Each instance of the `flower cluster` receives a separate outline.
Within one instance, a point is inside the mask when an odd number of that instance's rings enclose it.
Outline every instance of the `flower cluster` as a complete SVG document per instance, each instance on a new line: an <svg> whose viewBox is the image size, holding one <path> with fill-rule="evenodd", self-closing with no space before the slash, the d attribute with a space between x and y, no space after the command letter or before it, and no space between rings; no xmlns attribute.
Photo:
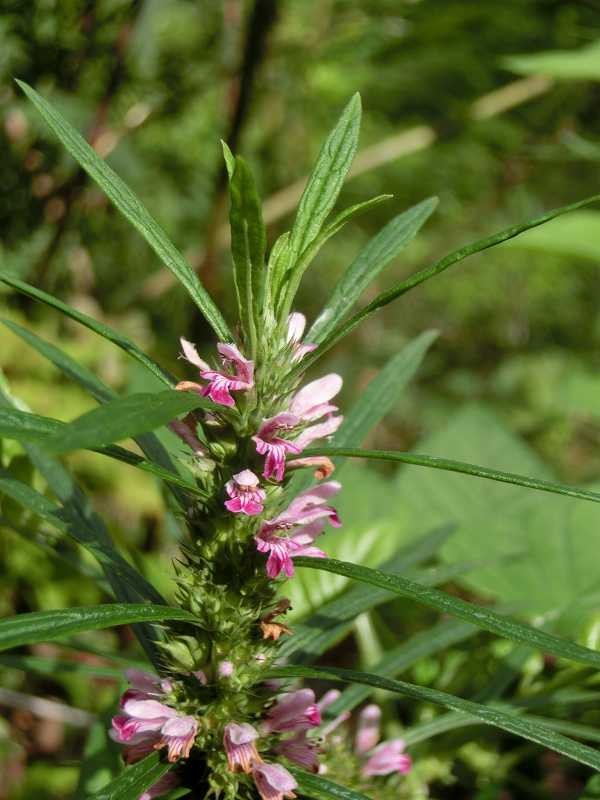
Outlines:
<svg viewBox="0 0 600 800"><path fill-rule="evenodd" d="M275 596L280 577L293 577L296 556L325 557L315 542L328 525L337 528L341 524L332 500L342 486L330 477L334 467L328 458L301 455L312 442L333 435L343 421L333 400L342 387L342 378L332 373L300 387L270 370L270 364L298 364L316 345L301 342L306 322L302 314L292 313L283 342L274 341L268 358L254 365L234 343L218 343L219 366L213 368L200 357L193 344L182 338L182 356L199 370L199 382L181 381L176 388L197 393L212 404L171 423L170 428L190 448L202 499L190 505L186 515L191 537L177 565L178 602L196 616L197 626L173 625L157 646L164 657L164 679L134 670L127 673L131 686L121 698L119 713L112 720L111 738L124 746L124 761L133 764L154 750L165 750L167 760L177 767L144 793L142 800L160 796L176 786L178 774L195 774L200 763L206 792L229 800L259 796L264 800L288 800L295 797L296 780L284 763L314 772L327 771L327 742L334 742L350 714L323 723L321 718L340 693L331 689L318 703L311 688L282 691L279 684L265 680L264 671L276 659L279 637L294 633L277 618L289 611L289 600ZM380 711L370 705L359 714L354 748L349 757L357 763L357 778L409 771L410 761L399 739L378 745ZM318 481L289 498L289 471L313 467Z"/></svg>

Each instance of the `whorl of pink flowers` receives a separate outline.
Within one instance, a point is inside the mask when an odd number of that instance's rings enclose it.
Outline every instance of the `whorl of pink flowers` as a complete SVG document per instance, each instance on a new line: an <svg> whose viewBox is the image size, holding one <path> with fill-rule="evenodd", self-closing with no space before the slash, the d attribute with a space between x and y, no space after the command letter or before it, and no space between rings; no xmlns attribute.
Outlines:
<svg viewBox="0 0 600 800"><path fill-rule="evenodd" d="M170 684L150 674L135 670L127 673L133 687L125 692L120 701L121 713L113 717L109 734L113 740L125 746L124 757L128 763L134 763L156 749L166 747L168 760L172 762L188 757L198 730L197 720L193 716L179 714L176 710L161 701L164 691L170 690Z"/></svg>

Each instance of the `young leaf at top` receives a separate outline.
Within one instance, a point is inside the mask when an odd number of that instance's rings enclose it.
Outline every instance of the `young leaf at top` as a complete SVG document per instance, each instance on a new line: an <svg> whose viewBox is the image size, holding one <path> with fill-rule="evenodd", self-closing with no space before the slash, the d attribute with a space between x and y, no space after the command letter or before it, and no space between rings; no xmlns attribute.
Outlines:
<svg viewBox="0 0 600 800"><path fill-rule="evenodd" d="M44 448L51 452L62 453L77 449L95 449L126 438L131 438L156 429L174 420L179 415L200 408L212 408L213 404L195 393L167 390L159 393L143 393L126 396L105 404L86 413L64 426L58 435L48 437L44 442Z"/></svg>
<svg viewBox="0 0 600 800"><path fill-rule="evenodd" d="M388 304L416 286L446 270L451 266L474 254L485 250L507 241L532 228L536 227L564 214L578 209L600 200L600 193L579 201L557 208L527 222L507 228L499 232L458 249L430 266L420 271L388 290L381 293L365 307L345 322L338 323L325 337L320 343L318 348L304 358L301 364L290 371L292 375L303 373L327 351L348 334L371 314Z"/></svg>
<svg viewBox="0 0 600 800"><path fill-rule="evenodd" d="M189 265L145 207L118 175L112 170L80 134L42 97L29 85L17 79L18 84L62 143L79 164L96 182L118 209L134 226L143 236L162 261L174 274L184 286L220 340L231 341L232 337L227 325L220 312Z"/></svg>
<svg viewBox="0 0 600 800"><path fill-rule="evenodd" d="M393 218L365 247L340 278L320 315L314 322L307 335L307 341L320 344L352 307L367 286L412 240L436 208L439 199L431 197L412 207Z"/></svg>
<svg viewBox="0 0 600 800"><path fill-rule="evenodd" d="M340 192L346 175L350 167L357 148L361 116L361 104L359 95L355 94L345 108L336 125L325 141L322 147L299 203L296 218L290 235L289 246L289 263L288 276L292 275L302 254L318 235ZM285 305L289 306L292 299L288 297Z"/></svg>
<svg viewBox="0 0 600 800"><path fill-rule="evenodd" d="M246 162L240 157L235 158L225 143L222 142L229 178L231 204L230 209L231 244L234 267L234 278L240 319L245 340L250 347L251 358L255 358L257 333L261 321L264 301L266 232L262 216L262 207L251 171Z"/></svg>

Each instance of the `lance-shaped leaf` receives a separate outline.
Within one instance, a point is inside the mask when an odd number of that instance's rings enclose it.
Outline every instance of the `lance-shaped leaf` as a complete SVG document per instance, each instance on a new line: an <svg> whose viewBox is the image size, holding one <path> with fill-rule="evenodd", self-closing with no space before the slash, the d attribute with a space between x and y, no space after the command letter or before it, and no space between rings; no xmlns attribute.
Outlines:
<svg viewBox="0 0 600 800"><path fill-rule="evenodd" d="M51 418L33 414L16 409L0 406L0 438L14 439L21 442L33 442L43 445L54 439L59 439L68 428L68 424ZM94 451L137 468L148 473L185 489L192 494L203 494L196 485L181 478L178 474L145 460L137 454L116 445L111 445L104 447L94 448Z"/></svg>
<svg viewBox="0 0 600 800"><path fill-rule="evenodd" d="M283 642L279 652L281 657L288 658L293 657L294 661L302 663L310 662L338 642L352 627L356 617L393 598L392 594L383 589L374 591L372 587L358 584L323 605L318 611L294 626L294 635ZM380 567L391 572L404 572L430 558L441 548L452 532L452 527L447 526L430 532L416 541L411 542Z"/></svg>
<svg viewBox="0 0 600 800"><path fill-rule="evenodd" d="M302 557L295 558L295 566L323 570L348 577L389 591L400 596L411 599L511 640L524 643L559 657L565 658L579 663L600 667L600 653L502 615L488 608L473 604L431 587L407 579L397 575L391 575L380 571L333 559Z"/></svg>
<svg viewBox="0 0 600 800"><path fill-rule="evenodd" d="M51 452L59 453L79 449L95 449L126 438L133 437L156 429L171 422L179 415L200 408L212 408L213 404L195 393L167 390L162 392L133 394L107 403L86 413L64 426L58 435L47 438L44 442L44 448Z"/></svg>
<svg viewBox="0 0 600 800"><path fill-rule="evenodd" d="M340 278L324 308L307 335L307 341L320 344L351 309L366 288L381 272L412 240L433 212L438 204L438 198L431 197L412 207L393 218L365 247Z"/></svg>
<svg viewBox="0 0 600 800"><path fill-rule="evenodd" d="M301 255L317 236L336 201L355 154L358 142L361 114L360 96L356 93L343 111L336 125L327 138L324 143L300 200L294 224L289 238L290 262L290 270L292 274Z"/></svg>
<svg viewBox="0 0 600 800"><path fill-rule="evenodd" d="M14 647L56 640L63 636L88 630L101 629L139 622L157 622L175 620L193 623L198 623L197 617L184 609L152 604L131 604L116 603L110 604L26 613L0 620L0 651Z"/></svg>
<svg viewBox="0 0 600 800"><path fill-rule="evenodd" d="M595 502L600 502L600 493L589 490L493 469L448 459L412 453L392 451L367 450L342 447L317 447L305 450L303 456L319 455L333 457L346 457L390 461L461 473L473 476L521 486L542 491L559 494Z"/></svg>
<svg viewBox="0 0 600 800"><path fill-rule="evenodd" d="M267 673L270 678L294 678L298 677L321 680L338 680L350 683L359 683L403 695L417 701L429 702L476 717L483 723L506 731L560 753L600 771L600 752L592 748L569 739L539 723L518 715L516 709L509 712L463 699L441 691L358 671L328 667L316 667L289 666L272 668Z"/></svg>
<svg viewBox="0 0 600 800"><path fill-rule="evenodd" d="M231 205L230 210L231 243L234 268L234 278L240 319L245 340L249 344L252 357L255 357L257 329L262 317L264 301L266 232L262 216L262 208L252 173L247 163L240 157L235 158L225 143L222 142L229 176Z"/></svg>
<svg viewBox="0 0 600 800"><path fill-rule="evenodd" d="M434 655L450 647L473 637L478 631L478 627L456 620L443 620L427 630L420 631L396 647L389 650L379 662L369 669L375 675L394 678L414 665L417 661ZM346 689L336 701L326 708L326 717L334 717L342 713L353 709L369 697L374 689L365 685L354 684Z"/></svg>
<svg viewBox="0 0 600 800"><path fill-rule="evenodd" d="M118 588L123 588L131 599L149 599L156 603L164 603L163 599L156 589L149 583L116 551L102 522L85 503L82 495L73 487L71 496L64 496L64 505L60 507L34 489L18 480L5 470L0 470L0 493L10 497L21 506L47 522L58 530L68 535L92 554L99 562L116 592Z"/></svg>
<svg viewBox="0 0 600 800"><path fill-rule="evenodd" d="M0 281L37 301L41 302L57 310L115 344L143 365L158 378L161 382L170 387L175 386L175 379L135 345L131 340L85 314L63 303L55 297L12 276L5 273L0 273Z"/></svg>
<svg viewBox="0 0 600 800"><path fill-rule="evenodd" d="M230 341L232 337L220 312L185 259L173 244L145 207L118 175L103 160L81 135L42 97L32 88L20 80L18 84L68 151L80 165L96 182L118 209L142 235L161 260L173 273L184 286L219 338L224 341Z"/></svg>
<svg viewBox="0 0 600 800"><path fill-rule="evenodd" d="M376 376L361 393L355 403L344 417L344 421L332 438L332 446L338 448L354 448L361 444L370 430L376 426L395 406L401 393L417 371L427 351L438 335L438 331L426 331L409 342L394 356L390 359Z"/></svg>
<svg viewBox="0 0 600 800"><path fill-rule="evenodd" d="M101 404L115 399L119 396L92 372L62 350L11 320L1 320L11 330L62 372L91 394ZM137 461L136 466L166 480L169 488L181 507L186 508L188 504L188 496L179 489L183 486L190 492L193 484L192 476L188 472L188 479L182 479L167 451L154 434L147 433L135 438L136 442L149 461ZM138 457L119 448L120 456L116 455L115 448L111 448L111 457L118 457L127 463L133 463L132 459L138 459ZM15 405L16 401L12 401L6 389L3 393L6 401ZM104 454L110 455L105 449Z"/></svg>
<svg viewBox="0 0 600 800"><path fill-rule="evenodd" d="M298 787L303 796L311 798L315 800L371 800L368 796L335 783L320 775L315 775L307 772L296 767L289 766L285 767L292 773L298 783Z"/></svg>
<svg viewBox="0 0 600 800"><path fill-rule="evenodd" d="M525 223L509 227L498 233L462 247L379 295L363 309L346 321L339 324L325 336L317 349L310 353L290 373L300 375L311 366L325 353L372 313L383 307L418 285L444 271L453 265L476 253L483 251L515 237L527 230L534 228L564 214L600 200L600 194L596 194L580 201L557 208Z"/></svg>
<svg viewBox="0 0 600 800"><path fill-rule="evenodd" d="M161 762L158 753L154 752L147 756L142 760L128 767L116 778L97 792L92 797L88 796L87 800L137 800L153 785L162 777L172 769L173 765L168 762Z"/></svg>

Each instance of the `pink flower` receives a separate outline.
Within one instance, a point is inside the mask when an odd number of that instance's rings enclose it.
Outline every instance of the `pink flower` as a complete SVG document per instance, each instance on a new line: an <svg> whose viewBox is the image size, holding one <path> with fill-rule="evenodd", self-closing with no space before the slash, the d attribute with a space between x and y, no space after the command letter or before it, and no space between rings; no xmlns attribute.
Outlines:
<svg viewBox="0 0 600 800"><path fill-rule="evenodd" d="M286 454L300 454L304 448L317 439L329 436L337 430L343 420L341 416L333 416L333 412L337 411L337 407L329 402L338 393L342 385L342 378L338 375L332 373L306 385L293 396L288 410L264 420L257 434L252 437L256 445L258 454L266 455L263 477L280 481L284 478ZM315 421L327 414L327 418L324 422L301 429L304 423ZM295 438L284 438L283 433L292 433L297 434Z"/></svg>
<svg viewBox="0 0 600 800"><path fill-rule="evenodd" d="M285 740L279 743L274 749L277 754L282 755L302 767L316 773L319 769L318 752L318 747L317 743L308 739L305 731L300 731L291 738Z"/></svg>
<svg viewBox="0 0 600 800"><path fill-rule="evenodd" d="M111 738L121 744L136 744L149 733L159 734L163 725L171 718L176 716L177 712L172 708L152 699L137 699L131 696L123 702L122 707L124 714L113 717L112 722Z"/></svg>
<svg viewBox="0 0 600 800"><path fill-rule="evenodd" d="M232 676L235 670L234 664L228 660L222 660L218 665L217 671L220 678L228 678Z"/></svg>
<svg viewBox="0 0 600 800"><path fill-rule="evenodd" d="M354 746L355 752L359 755L363 755L374 748L380 737L380 732L381 710L377 705L372 704L367 706L360 712Z"/></svg>
<svg viewBox="0 0 600 800"><path fill-rule="evenodd" d="M316 349L317 345L309 343L301 343L302 338L306 324L306 319L304 315L298 312L294 312L288 316L288 324L287 341L292 350L292 361L295 362L299 361L308 353Z"/></svg>
<svg viewBox="0 0 600 800"><path fill-rule="evenodd" d="M250 470L246 469L241 472L234 475L232 479L228 481L225 488L230 499L225 502L225 507L230 511L234 513L242 513L250 516L254 516L263 512L263 504L266 497L265 491L259 487L259 478Z"/></svg>
<svg viewBox="0 0 600 800"><path fill-rule="evenodd" d="M247 723L238 723L232 722L225 726L223 741L224 748L227 756L229 769L233 772L242 771L246 773L250 773L254 764L261 761L254 742L258 739L259 734L253 726Z"/></svg>
<svg viewBox="0 0 600 800"><path fill-rule="evenodd" d="M246 391L252 388L254 384L254 365L252 361L245 359L238 349L234 344L218 343L217 348L225 371L221 372L211 369L209 365L200 358L193 344L182 338L181 342L184 358L200 369L200 377L208 382L208 386L203 387L196 385L196 390L204 396L208 396L215 403L234 408L235 402L230 393L232 391ZM193 385L186 382L187 388L193 389Z"/></svg>
<svg viewBox="0 0 600 800"><path fill-rule="evenodd" d="M290 578L294 573L293 558L298 556L325 557L325 553L312 545L314 540L322 533L327 520L333 527L339 527L341 523L334 508L326 505L326 501L342 487L338 482L332 481L304 491L295 498L287 509L271 520L265 521L255 539L258 551L269 554L266 566L267 575L274 580L282 571ZM287 531L296 527L297 529L291 536L279 536L277 531Z"/></svg>
<svg viewBox="0 0 600 800"><path fill-rule="evenodd" d="M299 418L292 414L283 412L273 417L264 420L257 434L252 437L258 453L266 456L263 475L266 479L273 477L276 481L280 481L284 478L286 453L300 454L301 450L296 444L279 436L280 432L291 431L300 423Z"/></svg>
<svg viewBox="0 0 600 800"><path fill-rule="evenodd" d="M264 724L265 731L272 732L299 731L318 726L322 720L319 709L315 702L314 692L310 689L301 689L283 695L269 712Z"/></svg>
<svg viewBox="0 0 600 800"><path fill-rule="evenodd" d="M368 776L388 775L394 772L405 774L409 772L412 766L412 759L408 755L404 753L405 743L401 738L384 742L374 749L361 770L363 775Z"/></svg>
<svg viewBox="0 0 600 800"><path fill-rule="evenodd" d="M157 676L141 670L133 669L127 669L124 673L132 688L126 690L121 697L119 706L123 707L126 701L130 699L136 699L140 700L149 699L158 699L165 693L171 691L172 685L170 681L166 679L161 679Z"/></svg>
<svg viewBox="0 0 600 800"><path fill-rule="evenodd" d="M181 757L187 758L194 743L198 728L198 723L194 717L188 715L184 716L176 716L169 719L161 726L161 737L156 746L157 748L167 747L168 761L173 762L177 760Z"/></svg>
<svg viewBox="0 0 600 800"><path fill-rule="evenodd" d="M372 704L365 707L360 713L355 741L355 751L358 756L367 756L361 769L362 775L369 776L387 775L395 772L406 773L410 771L412 764L411 757L404 753L405 743L402 739L390 740L376 746L380 736L381 711L377 705Z"/></svg>
<svg viewBox="0 0 600 800"><path fill-rule="evenodd" d="M172 772L164 775L153 785L139 796L138 800L152 800L155 798L167 793L178 786L179 782L177 776Z"/></svg>
<svg viewBox="0 0 600 800"><path fill-rule="evenodd" d="M283 798L296 798L293 790L297 788L297 783L291 774L283 767L277 764L263 763L255 763L252 770L252 774L258 791L263 800L283 800Z"/></svg>

